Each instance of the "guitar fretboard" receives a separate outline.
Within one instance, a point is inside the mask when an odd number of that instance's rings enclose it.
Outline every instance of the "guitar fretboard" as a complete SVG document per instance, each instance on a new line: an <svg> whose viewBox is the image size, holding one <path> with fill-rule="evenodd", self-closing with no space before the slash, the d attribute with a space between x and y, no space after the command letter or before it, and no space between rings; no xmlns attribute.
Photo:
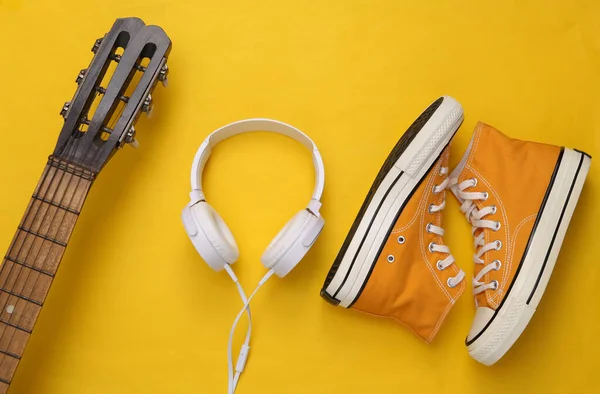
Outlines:
<svg viewBox="0 0 600 394"><path fill-rule="evenodd" d="M89 190L95 177L93 173L55 159L50 158L28 206L0 268L0 394L7 392L34 326L45 300Z"/></svg>

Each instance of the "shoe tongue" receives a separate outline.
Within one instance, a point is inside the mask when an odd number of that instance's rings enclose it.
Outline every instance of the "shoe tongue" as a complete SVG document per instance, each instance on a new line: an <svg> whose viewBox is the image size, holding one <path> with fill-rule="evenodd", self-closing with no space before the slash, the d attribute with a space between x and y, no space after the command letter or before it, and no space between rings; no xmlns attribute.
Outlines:
<svg viewBox="0 0 600 394"><path fill-rule="evenodd" d="M484 176L491 171L497 171L498 165L494 158L501 157L506 154L510 154L510 152L503 151L503 147L507 146L506 142L510 139L497 130L490 126L481 122L477 123L468 147L457 167L452 172L450 177L458 179L458 183L473 177L478 178L480 174ZM485 292L475 295L476 304L481 307L489 306ZM475 264L475 268L474 275L477 275L485 265ZM456 188L451 188L452 192L456 195ZM483 230L479 229L476 233L476 236ZM456 197L462 202L458 196Z"/></svg>
<svg viewBox="0 0 600 394"><path fill-rule="evenodd" d="M476 127L476 128L471 139L466 151L461 159L459 163L450 174L450 178L454 178L458 179L461 178L461 174L468 160L472 150L473 142L478 131L479 127Z"/></svg>
<svg viewBox="0 0 600 394"><path fill-rule="evenodd" d="M450 149L450 145L446 146L444 150L442 151L438 160L440 164L441 167L445 167L447 168L449 167Z"/></svg>

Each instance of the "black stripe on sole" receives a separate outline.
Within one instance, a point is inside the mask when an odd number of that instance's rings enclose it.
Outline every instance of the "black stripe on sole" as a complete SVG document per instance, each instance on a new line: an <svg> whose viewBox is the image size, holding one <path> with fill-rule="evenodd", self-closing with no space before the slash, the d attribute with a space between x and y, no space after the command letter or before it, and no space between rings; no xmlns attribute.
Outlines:
<svg viewBox="0 0 600 394"><path fill-rule="evenodd" d="M441 152L439 156L434 160L432 164L419 181L408 196L399 210L391 224L387 232L383 242L380 247L370 268L368 273L363 282L360 289L354 299L349 305L350 308L359 298L366 285L369 280L371 275L382 252L384 247L392 232L396 223L403 211L405 207L412 197L415 192L420 186L427 177L432 169L436 165L439 158L450 142L444 147Z"/></svg>
<svg viewBox="0 0 600 394"><path fill-rule="evenodd" d="M538 225L540 221L550 193L555 181L564 153L564 147L561 147L559 155L547 189L541 204L540 209L535 221L529 238L525 249L518 267L509 287L505 295L501 301L498 307L494 312L491 319L487 322L483 329L470 340L468 340L468 336L465 340L465 344L468 346L478 339L487 329L492 323L504 304L510 293L515 283L523 264L529 249Z"/></svg>
<svg viewBox="0 0 600 394"><path fill-rule="evenodd" d="M360 251L363 246L369 232L372 227L373 223L377 216L382 206L389 194L391 192L398 181L404 173L402 170L400 173L394 180L384 195L375 212L370 221L365 234L362 239L352 260L344 278L342 282L336 291L333 295L333 298L335 298L346 282L351 272Z"/></svg>
<svg viewBox="0 0 600 394"><path fill-rule="evenodd" d="M583 151L577 149L573 149L573 150L582 154L586 156L591 160L592 158L593 157L589 154Z"/></svg>
<svg viewBox="0 0 600 394"><path fill-rule="evenodd" d="M582 153L574 178L572 182L564 205L556 227L549 247L545 257L544 262L541 269L531 293L528 298L526 304L530 305L529 304L531 300L535 293L545 269L548 259L553 247L556 237L561 225L565 212L570 200L572 192L577 181L580 171L585 156L586 155Z"/></svg>
<svg viewBox="0 0 600 394"><path fill-rule="evenodd" d="M334 305L338 305L339 301L329 295L326 290L336 273L361 221L377 190L387 174L427 122L441 105L444 99L440 97L425 110L411 125L402 136L391 151L377 175L360 209L342 246L334 262L327 275L320 294L325 300ZM352 267L348 270L349 273Z"/></svg>

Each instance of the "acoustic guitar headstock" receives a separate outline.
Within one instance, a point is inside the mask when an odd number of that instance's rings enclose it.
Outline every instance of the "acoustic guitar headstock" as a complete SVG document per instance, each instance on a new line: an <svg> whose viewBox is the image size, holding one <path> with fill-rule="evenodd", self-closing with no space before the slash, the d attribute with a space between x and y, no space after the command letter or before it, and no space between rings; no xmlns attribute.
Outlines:
<svg viewBox="0 0 600 394"><path fill-rule="evenodd" d="M146 26L142 20L137 18L123 18L117 20L107 34L95 42L92 49L94 56L89 66L80 72L76 80L78 87L72 100L63 105L61 113L65 121L53 154L54 158L86 169L98 173L117 150L128 144L136 145L134 125L142 112L149 112L153 106L152 93L158 82L162 82L166 86L168 72L167 58L171 49L171 41L163 30L157 26Z"/></svg>

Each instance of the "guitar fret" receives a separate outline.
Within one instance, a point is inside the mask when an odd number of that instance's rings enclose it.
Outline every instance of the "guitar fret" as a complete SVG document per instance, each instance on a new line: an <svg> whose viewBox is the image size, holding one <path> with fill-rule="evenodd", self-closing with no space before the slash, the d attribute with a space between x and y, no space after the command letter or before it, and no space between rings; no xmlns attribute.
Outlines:
<svg viewBox="0 0 600 394"><path fill-rule="evenodd" d="M2 359L0 361L0 382L10 384L11 381L19 362L19 359L8 355L2 355Z"/></svg>
<svg viewBox="0 0 600 394"><path fill-rule="evenodd" d="M10 326L5 323L0 323L0 351L6 354L13 355L20 357L22 356L28 339L29 339L30 334L24 331L14 327Z"/></svg>
<svg viewBox="0 0 600 394"><path fill-rule="evenodd" d="M37 237L56 244L65 247L67 246L67 243L54 239L44 235L38 233L29 229L26 229L20 226L19 225L18 230L28 233Z"/></svg>
<svg viewBox="0 0 600 394"><path fill-rule="evenodd" d="M0 317L0 324L4 324L19 331L29 335L32 333L32 330L27 329L19 326L15 324L8 321L2 320Z"/></svg>
<svg viewBox="0 0 600 394"><path fill-rule="evenodd" d="M32 232L60 245L60 243L66 244L73 228L78 218L78 215L32 198L29 208L29 213L23 219L18 228L30 233Z"/></svg>
<svg viewBox="0 0 600 394"><path fill-rule="evenodd" d="M43 306L43 302L37 301L16 293L10 291L5 289L0 288L1 291L5 293L27 302L29 302L39 306Z"/></svg>
<svg viewBox="0 0 600 394"><path fill-rule="evenodd" d="M50 277L53 278L55 275L52 273L39 268L13 259L6 255L3 259L23 267L30 269L39 273Z"/></svg>
<svg viewBox="0 0 600 394"><path fill-rule="evenodd" d="M0 349L0 354L2 354L15 358L19 360L21 359L21 356L17 355L7 351Z"/></svg>
<svg viewBox="0 0 600 394"><path fill-rule="evenodd" d="M79 216L80 212L66 206L54 202L38 196L34 194L32 197L34 199L50 205L61 209Z"/></svg>
<svg viewBox="0 0 600 394"><path fill-rule="evenodd" d="M0 304L5 308L0 311L0 322L7 323L23 329L31 331L33 327L41 309L41 305L33 302L26 299L4 291L0 291Z"/></svg>
<svg viewBox="0 0 600 394"><path fill-rule="evenodd" d="M60 260L65 251L65 247L56 244L37 237L30 236L25 232L17 231L17 234L6 256L11 261L17 261L44 271L54 275L57 271Z"/></svg>
<svg viewBox="0 0 600 394"><path fill-rule="evenodd" d="M5 268L0 271L0 289L8 293L40 305L41 306L45 300L48 291L52 282L52 276L46 275L14 263L9 261L4 261Z"/></svg>

